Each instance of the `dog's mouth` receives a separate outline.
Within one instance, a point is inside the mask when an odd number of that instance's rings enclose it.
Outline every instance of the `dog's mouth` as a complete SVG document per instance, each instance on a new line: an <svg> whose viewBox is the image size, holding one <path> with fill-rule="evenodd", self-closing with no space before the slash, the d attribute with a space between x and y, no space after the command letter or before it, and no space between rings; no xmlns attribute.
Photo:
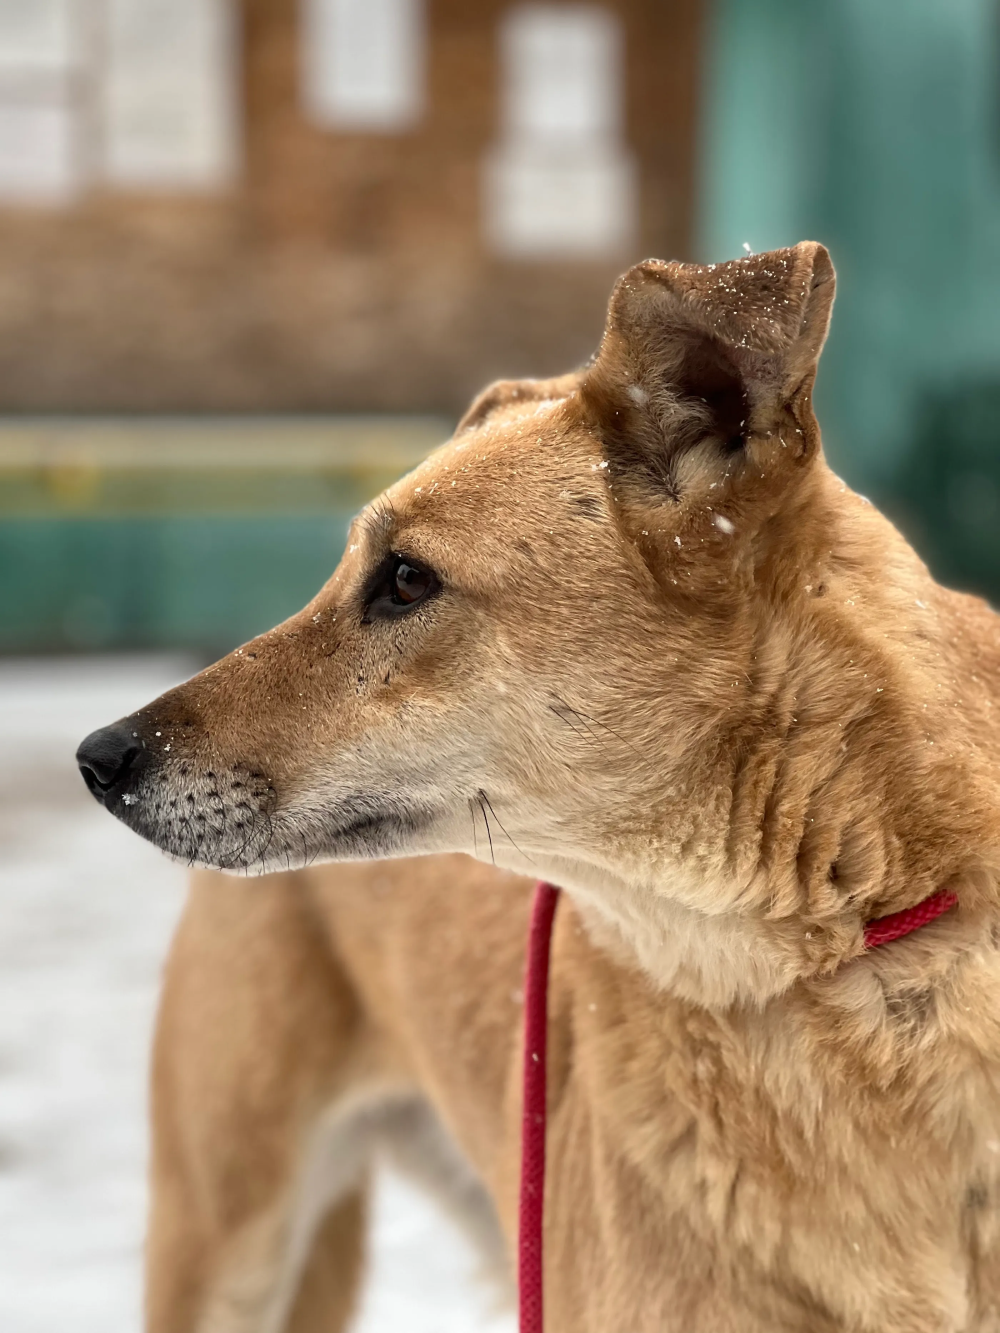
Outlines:
<svg viewBox="0 0 1000 1333"><path fill-rule="evenodd" d="M183 763L155 764L141 761L125 780L92 792L105 808L129 828L183 864L245 870L270 868L271 850L280 828L277 793L264 775L246 765L234 764L224 772L211 769L196 772Z"/></svg>
<svg viewBox="0 0 1000 1333"><path fill-rule="evenodd" d="M126 785L91 788L96 799L121 822L174 859L186 865L253 874L299 868L321 859L353 860L400 855L410 847L415 836L435 819L430 810L409 806L384 794L358 793L326 808L318 802L279 801L275 788L259 773L243 765L233 765L222 781L215 770L181 776L179 767L144 766L135 775L137 780Z"/></svg>
<svg viewBox="0 0 1000 1333"><path fill-rule="evenodd" d="M304 848L303 858L305 862L319 858L343 860L368 859L398 855L412 850L415 839L435 822L437 815L431 808L412 804L388 793L360 793L339 799L333 808L315 808L301 811L293 817L295 833Z"/></svg>
<svg viewBox="0 0 1000 1333"><path fill-rule="evenodd" d="M273 792L256 808L228 809L222 800L203 808L189 793L181 797L167 797L150 789L148 784L132 795L124 794L114 807L108 807L123 823L175 859L192 866L255 873L299 868L321 859L354 860L396 855L407 849L415 835L434 820L429 812L393 808L373 809L345 820L339 811L296 810L294 806L279 809Z"/></svg>
<svg viewBox="0 0 1000 1333"><path fill-rule="evenodd" d="M254 873L300 867L318 859L354 860L401 855L413 850L415 839L441 814L429 805L389 788L293 793L278 790L270 778L248 761L221 764L191 759L190 745L172 751L172 736L156 731L154 739L137 721L124 720L87 737L76 754L82 777L95 800L133 831L185 865Z"/></svg>

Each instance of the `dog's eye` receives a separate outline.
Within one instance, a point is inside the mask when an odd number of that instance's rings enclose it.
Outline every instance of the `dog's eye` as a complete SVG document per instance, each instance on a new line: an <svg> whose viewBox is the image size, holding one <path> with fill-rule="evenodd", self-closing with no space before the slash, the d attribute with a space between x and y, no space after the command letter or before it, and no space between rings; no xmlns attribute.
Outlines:
<svg viewBox="0 0 1000 1333"><path fill-rule="evenodd" d="M394 554L383 566L376 579L367 600L365 620L403 614L425 601L440 589L440 584L434 572L404 556Z"/></svg>
<svg viewBox="0 0 1000 1333"><path fill-rule="evenodd" d="M393 586L392 599L398 605L411 606L426 596L431 587L433 577L430 571L421 569L401 557L396 563L393 573Z"/></svg>

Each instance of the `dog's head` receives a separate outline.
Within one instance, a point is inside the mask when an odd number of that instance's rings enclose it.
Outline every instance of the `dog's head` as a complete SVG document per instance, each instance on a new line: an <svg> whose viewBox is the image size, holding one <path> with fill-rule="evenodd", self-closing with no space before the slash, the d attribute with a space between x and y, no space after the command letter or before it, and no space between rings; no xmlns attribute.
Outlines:
<svg viewBox="0 0 1000 1333"><path fill-rule="evenodd" d="M766 992L859 946L861 920L885 885L895 851L870 818L885 786L885 758L871 755L880 718L898 730L899 697L879 644L899 627L893 580L925 577L899 538L826 470L810 395L833 300L834 272L823 246L809 243L712 267L647 261L627 272L614 290L602 345L589 367L554 381L494 384L473 404L451 440L355 519L341 565L307 608L128 718L86 739L77 757L93 795L134 830L185 862L259 872L313 861L459 850L566 885L661 978L704 993L705 940L738 953L741 982L720 981L717 995Z"/></svg>

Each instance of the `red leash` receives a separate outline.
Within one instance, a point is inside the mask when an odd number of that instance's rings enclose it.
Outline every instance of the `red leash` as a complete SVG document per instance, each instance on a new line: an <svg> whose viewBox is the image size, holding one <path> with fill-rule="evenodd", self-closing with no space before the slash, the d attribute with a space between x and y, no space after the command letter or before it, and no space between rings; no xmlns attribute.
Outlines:
<svg viewBox="0 0 1000 1333"><path fill-rule="evenodd" d="M543 1333L543 1230L546 1128L547 994L552 926L560 889L540 881L535 890L529 931L524 990L524 1037L522 1145L520 1194L518 1270L520 1333Z"/></svg>
<svg viewBox="0 0 1000 1333"><path fill-rule="evenodd" d="M519 1333L543 1333L543 1233L546 1127L547 995L552 927L560 889L541 881L536 886L530 922L524 992L524 1040L522 1146L518 1251ZM890 943L930 923L957 903L956 893L942 889L915 906L865 924L864 945L869 949Z"/></svg>

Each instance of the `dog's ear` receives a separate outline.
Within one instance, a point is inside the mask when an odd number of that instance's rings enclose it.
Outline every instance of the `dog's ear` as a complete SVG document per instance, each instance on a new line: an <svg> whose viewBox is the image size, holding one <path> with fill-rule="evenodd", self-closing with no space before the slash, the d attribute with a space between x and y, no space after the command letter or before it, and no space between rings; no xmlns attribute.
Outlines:
<svg viewBox="0 0 1000 1333"><path fill-rule="evenodd" d="M601 347L581 383L581 397L588 416L598 430L617 474L628 473L677 497L693 467L713 466L743 450L754 437L767 437L784 422L794 438L793 453L800 458L817 449L819 436L811 405L811 391L831 312L835 283L833 266L824 246L804 241L797 246L712 266L648 260L630 269L614 288ZM681 460L695 452L699 455L685 468Z"/></svg>
<svg viewBox="0 0 1000 1333"><path fill-rule="evenodd" d="M575 371L560 376L547 379L499 380L492 383L477 396L458 423L456 434L481 425L490 417L500 410L521 405L527 408L534 404L566 397L578 387L580 379L580 371Z"/></svg>

